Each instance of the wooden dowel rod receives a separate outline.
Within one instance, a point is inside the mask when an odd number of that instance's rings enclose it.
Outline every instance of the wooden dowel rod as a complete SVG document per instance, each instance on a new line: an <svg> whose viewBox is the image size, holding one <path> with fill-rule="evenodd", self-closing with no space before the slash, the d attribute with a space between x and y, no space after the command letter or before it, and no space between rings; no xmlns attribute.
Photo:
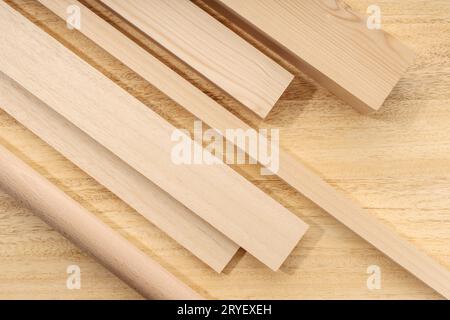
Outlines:
<svg viewBox="0 0 450 320"><path fill-rule="evenodd" d="M201 299L199 295L190 288L181 282L161 266L106 225L99 219L47 180L2 146L0 146L0 188L8 194L22 203L51 226L60 232L78 246L89 252L95 257L107 268L121 279L148 299Z"/></svg>

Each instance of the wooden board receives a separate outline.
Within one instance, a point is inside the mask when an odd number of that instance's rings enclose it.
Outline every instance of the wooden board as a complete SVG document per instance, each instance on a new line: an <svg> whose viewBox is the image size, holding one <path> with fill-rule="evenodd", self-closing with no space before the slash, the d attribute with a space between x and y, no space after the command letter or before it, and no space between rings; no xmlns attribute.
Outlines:
<svg viewBox="0 0 450 320"><path fill-rule="evenodd" d="M17 82L49 106L170 194L243 248L274 270L278 269L306 231L308 226L225 164L211 165L177 165L171 158L173 144L171 137L176 128L123 90L33 24L6 4L1 3L1 27L7 31L0 37L7 49L0 52L1 71ZM15 39L23 39L18 47ZM17 52L25 53L18 58ZM189 143L195 143L188 138Z"/></svg>
<svg viewBox="0 0 450 320"><path fill-rule="evenodd" d="M450 295L450 272L398 236L391 230L365 212L360 206L349 200L331 187L318 176L285 151L280 150L280 169L276 174L290 185L313 201L356 233L442 294L448 296ZM109 29L82 6L84 21L88 22L83 28L90 38L103 45L105 49L110 48L113 54L157 86L159 82L154 76L155 72L143 71L138 66L147 65L148 60L159 69L158 76L164 79L163 83L178 77L161 66L161 62L157 61L144 52L118 32ZM220 106L211 99L192 86L181 86L193 92L191 96L179 98L179 90L168 90L163 87L170 97L175 96L179 102L196 116L212 127L218 129L222 132L229 128L241 128L246 130L251 128L247 124ZM50 5L60 16L64 16L63 8L70 4L62 2L59 8L52 1L48 1ZM107 39L115 39L113 45ZM251 154L253 158L257 159L257 155Z"/></svg>
<svg viewBox="0 0 450 320"><path fill-rule="evenodd" d="M304 166L296 159L288 154L280 154L280 170L278 175L285 181L335 218L389 257L446 298L450 300L450 270L444 267L417 248L400 237L391 229L372 217L363 209L359 205L345 197L313 172Z"/></svg>
<svg viewBox="0 0 450 320"><path fill-rule="evenodd" d="M101 1L127 19L133 24L168 50L257 114L264 119L293 79L292 75L199 8L188 0L167 1L161 0L133 0L129 1L103 0Z"/></svg>
<svg viewBox="0 0 450 320"><path fill-rule="evenodd" d="M164 51L93 0L85 0L86 4L151 52L229 109L254 126L280 128L282 144L329 183L361 204L368 212L445 266L450 269L450 218L449 214L450 200L446 195L450 189L448 147L450 134L448 124L450 117L449 63L445 58L449 53L449 1L387 0L378 1L383 13L383 27L390 33L408 43L418 54L415 64L406 74L380 111L373 117L361 116L308 78L286 65L297 77L267 120L263 122ZM3 112L0 112L0 139L35 168L152 256L189 285L212 298L343 299L437 299L441 296L410 274L325 212L277 178L258 175L254 167L238 166L248 178L310 224L311 228L279 273L273 273L248 254L240 252L223 274L218 275L155 227ZM0 298L137 298L136 293L8 197L0 193ZM33 0L9 0L22 12L111 78L174 124L190 129L195 119L165 95L83 36L66 28L65 23ZM68 290L65 285L67 264L78 264L82 271L82 290ZM379 265L381 272L381 289L370 290L365 283L370 275L366 271L370 265ZM347 0L356 11L363 12L373 1ZM243 37L249 38L230 23L225 22ZM260 48L269 55L270 50Z"/></svg>
<svg viewBox="0 0 450 320"><path fill-rule="evenodd" d="M320 84L363 113L379 109L413 60L414 53L394 37L384 31L368 28L367 19L353 11L343 1L315 0L296 1L254 0L247 1L233 0L215 0L203 2L232 19L238 24L252 32L274 50Z"/></svg>
<svg viewBox="0 0 450 320"><path fill-rule="evenodd" d="M238 249L238 246L154 184L129 166L57 113L0 72L0 104L4 110L71 161L123 200L175 240L216 271L221 272L230 261Z"/></svg>

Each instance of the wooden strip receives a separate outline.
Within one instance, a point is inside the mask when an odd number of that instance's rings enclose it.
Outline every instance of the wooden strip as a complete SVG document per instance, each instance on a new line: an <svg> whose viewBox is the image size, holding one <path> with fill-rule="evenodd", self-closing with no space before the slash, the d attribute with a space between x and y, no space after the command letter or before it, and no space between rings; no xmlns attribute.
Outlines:
<svg viewBox="0 0 450 320"><path fill-rule="evenodd" d="M76 244L96 257L102 264L148 299L201 299L201 297L190 288L182 283L155 261L146 255L106 225L99 219L41 176L2 146L0 146L0 188L30 209L46 222Z"/></svg>
<svg viewBox="0 0 450 320"><path fill-rule="evenodd" d="M118 158L106 149L9 78L0 71L0 105L9 114L103 185L110 190L175 240L216 271L221 272L237 251L239 247L234 243L176 200Z"/></svg>
<svg viewBox="0 0 450 320"><path fill-rule="evenodd" d="M278 99L293 79L293 75L284 69L216 20L188 0L167 1L163 0L100 0L121 15L138 28L233 97L262 117L266 117Z"/></svg>
<svg viewBox="0 0 450 320"><path fill-rule="evenodd" d="M414 53L399 41L382 30L368 29L366 19L353 11L342 0L288 0L284 1L264 0L216 0L206 1L202 0L204 4L230 19L236 24L250 33L292 64L352 106L362 112L378 110L382 105L409 65L413 63Z"/></svg>
<svg viewBox="0 0 450 320"><path fill-rule="evenodd" d="M449 298L449 272L437 263L403 240L393 231L371 216L358 205L350 200L333 188L286 151L280 149L280 170L275 174L314 202L356 233L445 297ZM148 81L207 124L222 133L228 128L241 128L246 130L251 128L247 124L223 108L217 103L138 46L118 31L96 16L82 10L86 28L82 28L82 32L104 48ZM56 10L62 17L65 11ZM54 1L44 0L38 0L50 3ZM250 154L255 159L259 158L254 154ZM74 2L69 0L60 0L67 2ZM55 5L50 8L55 9Z"/></svg>
<svg viewBox="0 0 450 320"><path fill-rule="evenodd" d="M176 165L171 157L174 144L170 137L177 129L44 32L4 3L0 1L0 39L4 47L0 52L0 67L3 72L53 109L167 192L272 269L277 270L307 230L306 224L229 167L223 163L216 165ZM184 141L198 148L202 147L186 136ZM211 153L204 151L205 156L214 157Z"/></svg>
<svg viewBox="0 0 450 320"><path fill-rule="evenodd" d="M373 217L358 205L353 202L342 195L327 183L289 154L283 153L280 157L280 170L278 174L285 181L332 215L338 220L374 246L389 257L446 298L450 300L450 271L406 241L399 237L395 232Z"/></svg>

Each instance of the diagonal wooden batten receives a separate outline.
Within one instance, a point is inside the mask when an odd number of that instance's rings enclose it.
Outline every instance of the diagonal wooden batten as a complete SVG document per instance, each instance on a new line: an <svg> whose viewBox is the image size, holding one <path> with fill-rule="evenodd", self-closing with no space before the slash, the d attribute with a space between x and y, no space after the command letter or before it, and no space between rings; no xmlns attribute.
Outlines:
<svg viewBox="0 0 450 320"><path fill-rule="evenodd" d="M372 217L361 207L341 194L289 153L281 148L280 153L280 167L276 175L307 197L353 231L445 297L450 298L450 273L435 261L398 236L395 232L376 219ZM161 62L141 48L117 30L84 7L80 5L85 28L80 31L106 50L190 112L210 126L222 132L230 128L252 129L251 127L217 103ZM65 8L70 4L80 4L75 0L39 0L60 16L65 18ZM258 155L250 154L254 159L258 159Z"/></svg>
<svg viewBox="0 0 450 320"><path fill-rule="evenodd" d="M369 214L357 204L343 196L336 190L313 172L302 165L295 158L285 152L280 158L280 170L277 174L281 177L289 184L315 203L368 242L439 293L450 300L450 271L445 268L433 259L399 236L391 229Z"/></svg>
<svg viewBox="0 0 450 320"><path fill-rule="evenodd" d="M167 1L163 0L100 0L106 5L125 18L131 23L183 61L251 110L261 117L265 118L293 79L294 76L204 11L188 0Z"/></svg>
<svg viewBox="0 0 450 320"><path fill-rule="evenodd" d="M268 0L201 0L204 4L224 16L262 42L286 60L343 100L361 112L375 111L379 109L409 66L413 63L415 53L391 35L379 29L367 19L353 11L342 0L286 0L282 1Z"/></svg>
<svg viewBox="0 0 450 320"><path fill-rule="evenodd" d="M0 105L6 112L87 173L103 185L196 256L217 272L221 272L230 261L240 247L199 217L142 175L126 164L105 148L28 92L0 71Z"/></svg>
<svg viewBox="0 0 450 320"><path fill-rule="evenodd" d="M0 53L0 70L46 104L142 174L273 270L278 269L305 233L308 227L305 223L223 163L216 165L177 165L171 157L174 144L171 139L172 135L177 129L36 26L5 3L0 2L0 21L2 49ZM190 137L185 137L187 142L194 144ZM206 156L213 157L209 152L205 151Z"/></svg>

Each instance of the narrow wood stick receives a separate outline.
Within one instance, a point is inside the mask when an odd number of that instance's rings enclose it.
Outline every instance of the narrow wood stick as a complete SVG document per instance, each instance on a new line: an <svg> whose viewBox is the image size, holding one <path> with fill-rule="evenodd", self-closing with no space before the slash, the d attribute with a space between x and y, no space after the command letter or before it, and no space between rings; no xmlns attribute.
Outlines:
<svg viewBox="0 0 450 320"><path fill-rule="evenodd" d="M190 288L181 282L156 262L134 246L106 225L99 219L40 175L1 145L0 148L0 188L8 194L22 203L50 225L80 247L89 252L101 262L104 266L145 297L149 299L201 299L199 295Z"/></svg>

